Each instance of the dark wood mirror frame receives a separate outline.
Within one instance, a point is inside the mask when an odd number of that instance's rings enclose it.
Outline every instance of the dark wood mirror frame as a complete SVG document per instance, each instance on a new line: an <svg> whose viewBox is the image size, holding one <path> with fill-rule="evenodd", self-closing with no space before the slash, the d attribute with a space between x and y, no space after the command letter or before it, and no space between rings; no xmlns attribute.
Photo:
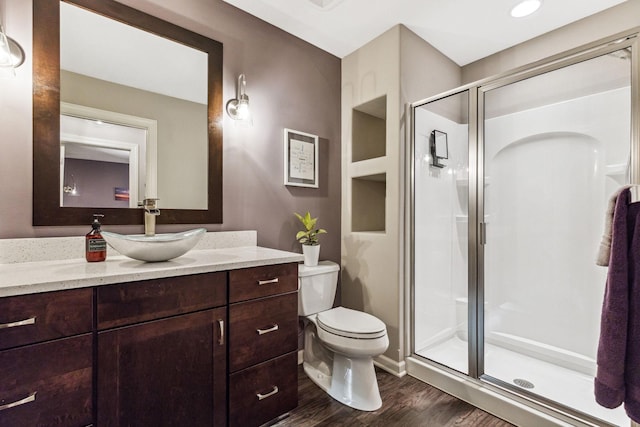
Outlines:
<svg viewBox="0 0 640 427"><path fill-rule="evenodd" d="M93 213L104 213L104 224L143 224L143 209L121 208L81 208L60 206L60 179L59 168L60 146L60 0L34 0L33 5L33 226L58 225L80 225L90 223ZM208 210L176 209L163 209L157 223L196 224L211 224L222 223L222 66L223 55L221 43L111 0L62 0L105 16L208 53Z"/></svg>

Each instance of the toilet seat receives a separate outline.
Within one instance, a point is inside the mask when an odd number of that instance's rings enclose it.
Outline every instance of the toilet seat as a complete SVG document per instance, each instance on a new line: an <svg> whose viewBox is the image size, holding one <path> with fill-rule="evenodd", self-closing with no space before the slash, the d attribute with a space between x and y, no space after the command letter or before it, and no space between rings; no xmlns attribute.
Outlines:
<svg viewBox="0 0 640 427"><path fill-rule="evenodd" d="M374 316L363 312L341 307L337 307L317 314L317 326L329 333L347 338L360 339L377 339L386 336L386 325L379 319Z"/></svg>

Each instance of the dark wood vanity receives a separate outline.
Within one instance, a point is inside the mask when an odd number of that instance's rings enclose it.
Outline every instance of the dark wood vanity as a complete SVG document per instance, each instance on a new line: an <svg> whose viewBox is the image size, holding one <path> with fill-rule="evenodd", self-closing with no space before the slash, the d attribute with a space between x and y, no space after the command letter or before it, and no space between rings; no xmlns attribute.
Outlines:
<svg viewBox="0 0 640 427"><path fill-rule="evenodd" d="M289 263L240 269L0 298L0 426L26 426L258 426L297 407L297 264Z"/></svg>

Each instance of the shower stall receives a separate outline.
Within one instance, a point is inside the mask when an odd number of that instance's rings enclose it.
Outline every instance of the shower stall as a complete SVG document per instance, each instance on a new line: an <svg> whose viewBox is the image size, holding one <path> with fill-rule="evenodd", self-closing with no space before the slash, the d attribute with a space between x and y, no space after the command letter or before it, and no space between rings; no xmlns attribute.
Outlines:
<svg viewBox="0 0 640 427"><path fill-rule="evenodd" d="M454 379L451 392L465 397L460 384L489 390L505 399L577 425L630 425L622 407L612 411L598 406L593 396L593 382L606 268L595 265L609 197L626 182L639 182L638 64L635 33L610 38L491 79L487 79L411 105L410 196L410 321L412 366L423 366Z"/></svg>

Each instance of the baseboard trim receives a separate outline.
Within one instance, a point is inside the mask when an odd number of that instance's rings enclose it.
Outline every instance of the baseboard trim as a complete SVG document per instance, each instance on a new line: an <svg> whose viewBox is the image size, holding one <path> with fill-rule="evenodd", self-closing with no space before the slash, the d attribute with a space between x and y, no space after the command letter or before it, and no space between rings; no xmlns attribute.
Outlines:
<svg viewBox="0 0 640 427"><path fill-rule="evenodd" d="M374 365L397 377L402 377L407 374L406 367L406 361L401 361L399 362L383 355L374 358Z"/></svg>

